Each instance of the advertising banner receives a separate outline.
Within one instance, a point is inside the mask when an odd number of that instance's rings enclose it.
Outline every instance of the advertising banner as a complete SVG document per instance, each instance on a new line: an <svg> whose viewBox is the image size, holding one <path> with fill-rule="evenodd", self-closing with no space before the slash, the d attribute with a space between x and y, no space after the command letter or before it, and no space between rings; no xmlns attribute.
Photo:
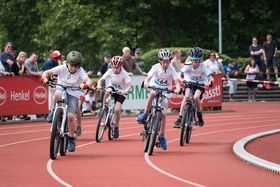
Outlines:
<svg viewBox="0 0 280 187"><path fill-rule="evenodd" d="M40 77L24 76L16 76L12 77L0 77L0 116L10 115L29 114L43 114L48 113L48 86L43 86L40 82Z"/></svg>

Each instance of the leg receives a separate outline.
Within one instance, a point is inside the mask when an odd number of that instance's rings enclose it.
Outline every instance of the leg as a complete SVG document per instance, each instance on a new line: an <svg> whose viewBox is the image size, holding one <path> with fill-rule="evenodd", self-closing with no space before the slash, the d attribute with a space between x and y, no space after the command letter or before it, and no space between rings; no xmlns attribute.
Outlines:
<svg viewBox="0 0 280 187"><path fill-rule="evenodd" d="M196 90L194 95L193 97L197 107L197 114L199 126L201 127L205 124L204 123L202 116L202 107L201 98L200 98L202 93L201 90Z"/></svg>
<svg viewBox="0 0 280 187"><path fill-rule="evenodd" d="M151 92L148 98L145 109L143 113L137 116L136 120L140 123L146 120L148 115L148 111L149 112L151 108L152 102L155 96L155 93L153 92Z"/></svg>
<svg viewBox="0 0 280 187"><path fill-rule="evenodd" d="M185 95L182 101L180 108L178 119L173 123L173 127L176 128L180 128L182 118L182 114L184 109L185 103L189 98L191 90L189 89L191 88L186 88L185 91Z"/></svg>

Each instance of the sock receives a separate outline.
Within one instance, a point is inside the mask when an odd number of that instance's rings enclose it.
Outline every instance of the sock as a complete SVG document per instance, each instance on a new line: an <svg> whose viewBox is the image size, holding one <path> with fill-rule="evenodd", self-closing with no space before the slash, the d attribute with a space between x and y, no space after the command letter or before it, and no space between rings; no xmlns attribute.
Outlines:
<svg viewBox="0 0 280 187"><path fill-rule="evenodd" d="M179 115L178 119L181 121L182 121L182 115Z"/></svg>
<svg viewBox="0 0 280 187"><path fill-rule="evenodd" d="M164 133L160 133L159 137L164 137Z"/></svg>

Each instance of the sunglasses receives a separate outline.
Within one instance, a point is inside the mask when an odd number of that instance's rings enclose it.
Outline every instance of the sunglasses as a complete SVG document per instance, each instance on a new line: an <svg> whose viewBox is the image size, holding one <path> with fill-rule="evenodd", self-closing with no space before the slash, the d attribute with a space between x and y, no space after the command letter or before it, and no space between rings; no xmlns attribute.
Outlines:
<svg viewBox="0 0 280 187"><path fill-rule="evenodd" d="M216 55L210 55L210 57L216 57Z"/></svg>

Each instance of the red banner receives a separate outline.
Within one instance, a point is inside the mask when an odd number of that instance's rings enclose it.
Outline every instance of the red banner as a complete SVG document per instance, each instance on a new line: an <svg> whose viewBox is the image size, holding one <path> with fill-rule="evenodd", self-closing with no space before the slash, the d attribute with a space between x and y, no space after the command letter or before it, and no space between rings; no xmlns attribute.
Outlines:
<svg viewBox="0 0 280 187"><path fill-rule="evenodd" d="M221 76L217 75L213 75L214 81L214 83L211 88L208 88L205 92L203 96L202 102L202 106L205 107L221 107L222 105L222 81ZM171 98L170 97L169 104L169 108L180 108L183 96L178 95Z"/></svg>
<svg viewBox="0 0 280 187"><path fill-rule="evenodd" d="M47 86L43 86L40 82L40 77L22 76L15 76L13 77L0 77L0 116L10 115L29 114L44 114L48 113L48 90Z"/></svg>

